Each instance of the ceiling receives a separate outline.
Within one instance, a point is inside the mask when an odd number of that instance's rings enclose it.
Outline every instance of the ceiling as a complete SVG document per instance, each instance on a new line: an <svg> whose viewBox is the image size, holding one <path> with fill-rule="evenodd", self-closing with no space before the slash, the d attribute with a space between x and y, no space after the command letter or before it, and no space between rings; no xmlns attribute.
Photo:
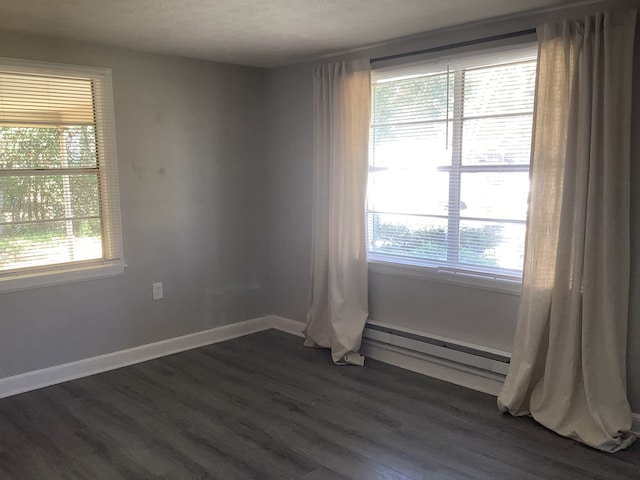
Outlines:
<svg viewBox="0 0 640 480"><path fill-rule="evenodd" d="M79 0L1 0L0 5L0 30L40 34L153 52L262 67L273 67L404 36L484 19L573 3L585 3L578 0Z"/></svg>

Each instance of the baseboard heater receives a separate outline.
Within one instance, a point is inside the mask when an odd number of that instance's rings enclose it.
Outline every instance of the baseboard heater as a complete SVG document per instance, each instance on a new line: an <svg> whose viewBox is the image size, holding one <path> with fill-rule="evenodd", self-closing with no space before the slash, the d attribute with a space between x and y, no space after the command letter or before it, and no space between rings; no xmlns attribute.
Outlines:
<svg viewBox="0 0 640 480"><path fill-rule="evenodd" d="M409 355L413 352L426 357L435 362L456 368L475 371L493 376L506 376L510 360L510 354L505 352L428 334L375 321L368 321L363 336L364 343L383 348L389 348Z"/></svg>

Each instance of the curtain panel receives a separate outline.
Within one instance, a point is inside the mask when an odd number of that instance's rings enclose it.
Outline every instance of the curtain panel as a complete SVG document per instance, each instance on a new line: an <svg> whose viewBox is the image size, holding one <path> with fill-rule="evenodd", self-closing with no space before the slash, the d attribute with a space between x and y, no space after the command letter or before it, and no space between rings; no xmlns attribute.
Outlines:
<svg viewBox="0 0 640 480"><path fill-rule="evenodd" d="M544 25L538 28L539 50L531 173L531 190L522 294L512 360L506 381L498 399L498 407L515 415L529 415L551 430L607 452L613 452L629 445L635 439L629 432L632 422L626 387L626 356L630 266L630 156L633 50L637 11L604 12L581 20Z"/></svg>
<svg viewBox="0 0 640 480"><path fill-rule="evenodd" d="M368 59L323 65L314 68L314 187L311 298L305 331L306 345L330 348L334 363L363 365L364 359L358 352L368 313L365 214L370 118L370 64Z"/></svg>

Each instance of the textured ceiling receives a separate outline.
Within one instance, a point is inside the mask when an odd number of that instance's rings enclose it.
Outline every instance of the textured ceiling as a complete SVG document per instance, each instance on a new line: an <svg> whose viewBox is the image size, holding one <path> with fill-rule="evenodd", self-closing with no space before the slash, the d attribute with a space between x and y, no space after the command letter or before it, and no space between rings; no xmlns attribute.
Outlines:
<svg viewBox="0 0 640 480"><path fill-rule="evenodd" d="M241 64L266 67L282 65L324 54L366 45L422 32L483 19L571 3L582 3L575 0L0 0L0 30L41 34L147 51Z"/></svg>

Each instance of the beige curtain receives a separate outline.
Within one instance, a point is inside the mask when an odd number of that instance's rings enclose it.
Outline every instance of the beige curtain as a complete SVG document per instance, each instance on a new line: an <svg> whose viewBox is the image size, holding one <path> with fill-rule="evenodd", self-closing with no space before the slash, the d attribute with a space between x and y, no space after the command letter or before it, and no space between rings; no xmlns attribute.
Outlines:
<svg viewBox="0 0 640 480"><path fill-rule="evenodd" d="M314 221L312 269L311 304L307 316L306 345L330 348L333 361L340 364L364 364L364 358L358 354L363 330L368 316L366 247L365 240L365 210L368 163L368 149L370 114L370 65L368 59L319 66L314 68L314 112L315 116L314 159Z"/></svg>
<svg viewBox="0 0 640 480"><path fill-rule="evenodd" d="M632 420L626 393L626 351L630 269L630 138L633 50L637 11L626 11L589 16L582 21L569 21L538 28L539 52L531 181L531 193L522 296L512 360L506 381L498 399L498 407L515 415L531 414L541 424L558 433L610 453L626 447L635 439L629 432Z"/></svg>

